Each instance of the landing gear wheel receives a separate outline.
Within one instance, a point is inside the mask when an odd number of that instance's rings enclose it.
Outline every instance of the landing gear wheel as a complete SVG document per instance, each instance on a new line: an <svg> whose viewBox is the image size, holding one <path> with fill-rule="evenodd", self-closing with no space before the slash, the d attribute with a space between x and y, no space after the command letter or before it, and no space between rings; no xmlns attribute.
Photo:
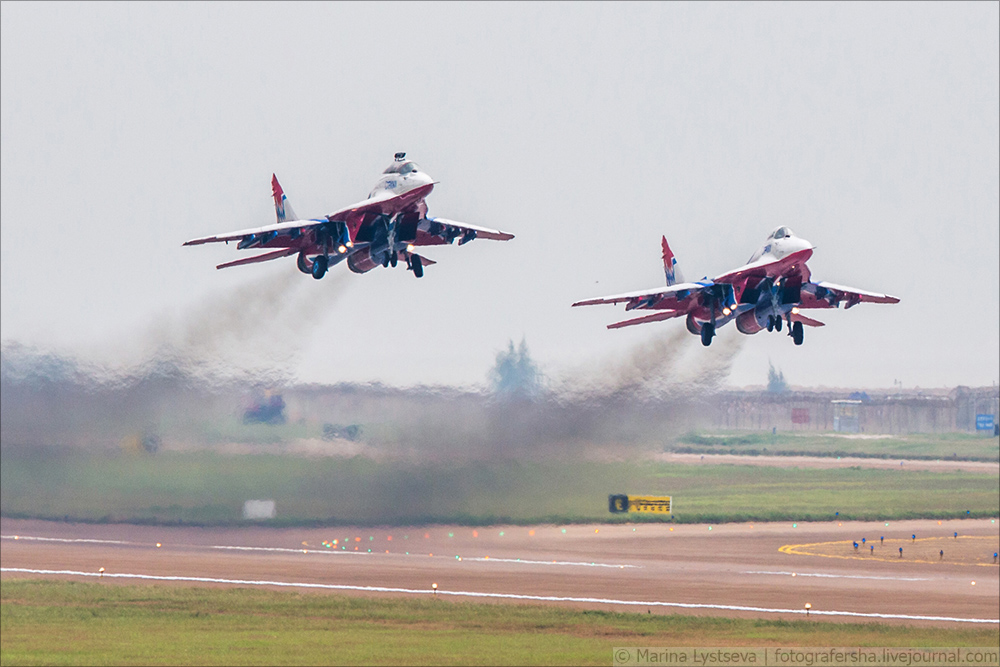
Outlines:
<svg viewBox="0 0 1000 667"><path fill-rule="evenodd" d="M416 278L421 278L423 275L423 267L421 257L417 255L412 255L410 261L413 272Z"/></svg>
<svg viewBox="0 0 1000 667"><path fill-rule="evenodd" d="M774 316L770 315L768 315L767 320L767 331L769 332L773 332L775 324L774 321Z"/></svg>
<svg viewBox="0 0 1000 667"><path fill-rule="evenodd" d="M394 251L390 251L389 258L389 263L394 269L397 265L398 261L398 253Z"/></svg>
<svg viewBox="0 0 1000 667"><path fill-rule="evenodd" d="M318 280L324 277L328 267L328 257L325 255L319 255L313 262L312 270L311 272L313 277Z"/></svg>
<svg viewBox="0 0 1000 667"><path fill-rule="evenodd" d="M774 326L774 330L778 332L781 332L782 328L782 320L780 316L775 316Z"/></svg>
<svg viewBox="0 0 1000 667"><path fill-rule="evenodd" d="M303 273L310 274L312 273L312 264L309 260L304 251L298 254L297 261L297 266L299 270Z"/></svg>
<svg viewBox="0 0 1000 667"><path fill-rule="evenodd" d="M714 330L715 326L711 323L706 323L702 325L701 332L701 339L703 346L709 346L711 342L714 335Z"/></svg>
<svg viewBox="0 0 1000 667"><path fill-rule="evenodd" d="M383 268L388 268L390 262L389 253L387 252L384 256L381 263Z"/></svg>
<svg viewBox="0 0 1000 667"><path fill-rule="evenodd" d="M803 326L802 322L797 321L792 324L791 333L793 339L794 345L801 345L803 342L804 333Z"/></svg>

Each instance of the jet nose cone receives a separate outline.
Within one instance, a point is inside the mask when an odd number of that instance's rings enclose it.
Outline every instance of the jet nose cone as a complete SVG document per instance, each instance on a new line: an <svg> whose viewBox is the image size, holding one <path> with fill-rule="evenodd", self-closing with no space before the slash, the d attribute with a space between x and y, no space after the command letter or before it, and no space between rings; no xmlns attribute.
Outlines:
<svg viewBox="0 0 1000 667"><path fill-rule="evenodd" d="M429 184L434 182L431 176L425 172L415 172L410 175L410 178L413 182L421 184Z"/></svg>

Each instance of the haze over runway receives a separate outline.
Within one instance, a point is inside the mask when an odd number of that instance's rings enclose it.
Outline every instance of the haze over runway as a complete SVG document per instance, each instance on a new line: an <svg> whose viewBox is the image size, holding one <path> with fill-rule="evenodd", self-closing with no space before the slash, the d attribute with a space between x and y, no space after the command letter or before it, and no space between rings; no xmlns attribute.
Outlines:
<svg viewBox="0 0 1000 667"><path fill-rule="evenodd" d="M764 384L770 360L793 385L855 387L990 385L1000 374L1000 11L996 3L784 4L453 4L81 4L4 2L0 8L0 319L0 339L117 363L138 362L168 344L199 360L282 369L297 380L481 385L497 352L523 337L545 373L553 379L627 356L684 329L679 321L608 332L614 314L600 309L570 309L574 301L662 284L659 238L665 234L689 280L740 265L777 225L787 225L818 247L810 263L814 278L898 295L901 304L830 313L800 348L782 336L722 334L710 351L683 337L684 363L697 368L709 354L731 357L730 385ZM427 251L436 264L418 281L401 268L356 277L343 268L320 282L298 273L293 260L217 271L214 265L235 258L232 246L183 248L186 238L275 222L269 180L274 171L299 215L316 217L363 198L396 151L405 151L440 182L428 199L431 214L513 232L515 240Z"/></svg>

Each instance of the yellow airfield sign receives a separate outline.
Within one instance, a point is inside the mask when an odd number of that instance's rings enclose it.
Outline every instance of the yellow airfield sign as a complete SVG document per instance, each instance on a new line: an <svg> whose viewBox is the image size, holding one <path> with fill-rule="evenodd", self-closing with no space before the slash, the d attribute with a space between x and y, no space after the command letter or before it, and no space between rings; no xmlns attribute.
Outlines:
<svg viewBox="0 0 1000 667"><path fill-rule="evenodd" d="M622 494L611 494L609 498L609 512L614 513L653 513L670 515L672 511L672 496L637 496Z"/></svg>

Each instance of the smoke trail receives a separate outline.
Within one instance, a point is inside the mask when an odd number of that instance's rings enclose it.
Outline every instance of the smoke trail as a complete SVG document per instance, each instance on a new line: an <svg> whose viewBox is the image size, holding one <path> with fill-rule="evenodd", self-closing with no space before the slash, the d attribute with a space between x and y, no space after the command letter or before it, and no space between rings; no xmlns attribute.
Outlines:
<svg viewBox="0 0 1000 667"><path fill-rule="evenodd" d="M172 368L211 383L237 380L271 386L290 383L294 379L292 370L304 343L347 286L347 275L332 275L319 283L290 268L253 278L231 289L210 295L201 302L188 306L180 314L162 314L128 345L123 343L113 346L115 358L105 362L106 371L121 378L131 378L157 372L157 368ZM121 352L131 347L130 354Z"/></svg>
<svg viewBox="0 0 1000 667"><path fill-rule="evenodd" d="M174 423L191 422L234 414L249 391L286 387L294 381L293 368L312 327L316 327L345 287L346 275L317 283L293 269L258 277L189 306L178 315L163 314L141 334L127 336L81 356L46 351L5 340L0 350L3 391L1 434L4 441L25 444L116 444L123 434L158 430L166 418Z"/></svg>
<svg viewBox="0 0 1000 667"><path fill-rule="evenodd" d="M634 345L612 358L600 363L567 371L557 384L556 393L571 400L592 399L606 399L614 396L644 400L660 399L679 393L704 393L718 390L729 375L734 359L742 348L744 338L724 329L711 347L704 348L698 338L679 328L672 328Z"/></svg>

